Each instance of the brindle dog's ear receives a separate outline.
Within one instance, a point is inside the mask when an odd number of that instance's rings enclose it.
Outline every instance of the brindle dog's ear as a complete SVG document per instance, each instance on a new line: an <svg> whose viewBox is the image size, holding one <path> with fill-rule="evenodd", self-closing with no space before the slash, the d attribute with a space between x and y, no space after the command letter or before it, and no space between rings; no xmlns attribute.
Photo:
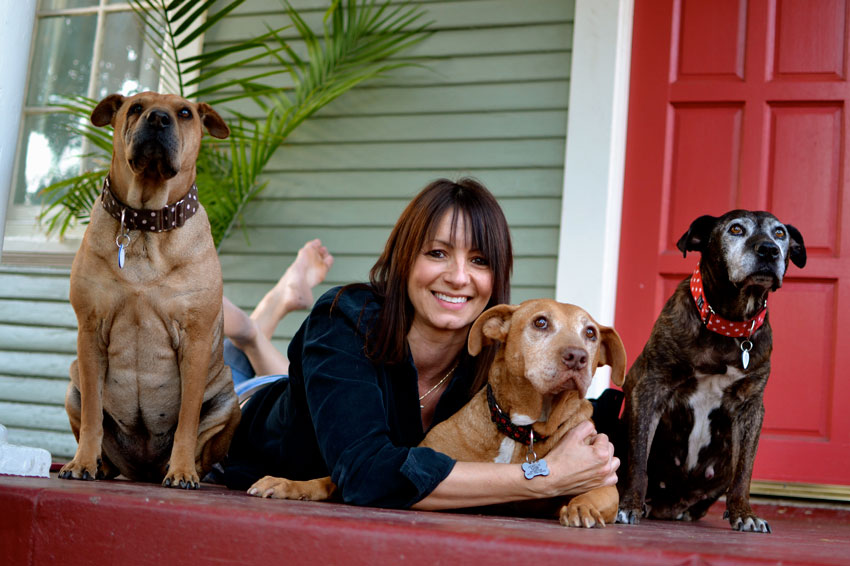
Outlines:
<svg viewBox="0 0 850 566"><path fill-rule="evenodd" d="M92 124L98 127L102 127L110 124L114 124L114 118L126 98L119 94L112 94L103 99L95 108L92 112L91 117Z"/></svg>
<svg viewBox="0 0 850 566"><path fill-rule="evenodd" d="M513 314L519 305L507 305L503 304L492 307L480 315L471 328L468 339L468 351L473 356L477 355L481 351L482 347L497 341L504 342L510 329L511 321Z"/></svg>
<svg viewBox="0 0 850 566"><path fill-rule="evenodd" d="M802 268L806 265L807 259L807 254L802 235L795 227L787 223L785 226L791 239L789 249L789 253L790 259L797 267Z"/></svg>
<svg viewBox="0 0 850 566"><path fill-rule="evenodd" d="M203 124L209 133L214 137L220 139L227 138L230 133L229 127L216 111L206 103L198 103L197 108Z"/></svg>
<svg viewBox="0 0 850 566"><path fill-rule="evenodd" d="M686 233L677 241L677 248L683 252L683 257L686 257L688 251L698 251L702 252L707 244L713 229L718 219L715 216L705 215L694 220Z"/></svg>
<svg viewBox="0 0 850 566"><path fill-rule="evenodd" d="M622 386L625 379L626 365L627 361L625 347L618 333L613 328L600 325L599 327L601 336L600 345L597 356L597 368L601 365L608 365L612 367L611 378L614 384L618 386Z"/></svg>

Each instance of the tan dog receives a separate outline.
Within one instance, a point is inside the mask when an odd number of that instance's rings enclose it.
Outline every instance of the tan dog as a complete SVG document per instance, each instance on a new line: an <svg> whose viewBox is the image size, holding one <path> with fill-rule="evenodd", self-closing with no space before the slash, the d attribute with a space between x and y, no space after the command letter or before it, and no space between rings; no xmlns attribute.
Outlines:
<svg viewBox="0 0 850 566"><path fill-rule="evenodd" d="M222 358L222 274L206 214L197 197L195 164L204 127L217 139L230 135L226 123L205 103L196 104L179 97L146 92L128 98L112 94L99 103L90 117L95 126L114 126L113 157L103 194L95 201L88 226L71 268L70 299L78 319L77 359L72 363L65 407L79 445L72 461L61 468L61 478L92 479L122 475L134 480L162 482L166 486L197 488L205 472L225 455L240 415L230 373Z"/></svg>
<svg viewBox="0 0 850 566"><path fill-rule="evenodd" d="M476 320L469 334L468 350L476 356L484 345L499 342L500 347L489 373L488 387L481 390L457 413L431 430L420 445L432 448L460 461L519 463L543 457L572 428L591 417L593 407L584 397L597 367L610 364L614 383L622 385L627 364L623 343L615 330L599 324L581 308L547 299L535 299L516 305L500 305L487 310ZM603 526L614 521L618 507L617 487L612 486L595 489L573 498L558 511L561 524L579 527ZM336 488L329 478L298 482L267 476L253 486L266 497L318 500L330 499ZM534 445L515 440L508 433L527 441L529 429L533 430Z"/></svg>

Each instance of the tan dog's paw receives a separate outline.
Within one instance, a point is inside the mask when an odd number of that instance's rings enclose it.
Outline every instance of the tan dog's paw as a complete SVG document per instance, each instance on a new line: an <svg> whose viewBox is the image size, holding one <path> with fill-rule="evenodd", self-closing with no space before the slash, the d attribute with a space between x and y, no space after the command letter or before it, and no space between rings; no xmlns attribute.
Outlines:
<svg viewBox="0 0 850 566"><path fill-rule="evenodd" d="M58 478L67 479L94 480L102 476L100 473L100 459L81 458L76 455L71 461L63 466L58 474Z"/></svg>
<svg viewBox="0 0 850 566"><path fill-rule="evenodd" d="M336 488L329 478L305 481L296 481L270 476L266 476L256 482L248 489L248 494L259 497L268 498L315 501L323 501L328 499Z"/></svg>
<svg viewBox="0 0 850 566"><path fill-rule="evenodd" d="M586 503L571 501L569 504L562 507L559 514L560 518L560 523L565 526L590 528L597 527L605 527L605 521L600 511L593 505Z"/></svg>
<svg viewBox="0 0 850 566"><path fill-rule="evenodd" d="M176 467L172 470L169 464L169 470L161 484L165 487L172 487L186 489L200 489L200 479L194 465L184 468Z"/></svg>

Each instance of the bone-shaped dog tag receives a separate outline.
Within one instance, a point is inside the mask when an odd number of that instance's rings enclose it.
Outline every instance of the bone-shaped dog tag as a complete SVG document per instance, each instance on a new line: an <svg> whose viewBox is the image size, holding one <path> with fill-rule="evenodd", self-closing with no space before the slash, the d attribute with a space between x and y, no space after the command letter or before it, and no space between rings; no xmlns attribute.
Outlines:
<svg viewBox="0 0 850 566"><path fill-rule="evenodd" d="M549 470L545 459L541 459L530 462L526 462L521 465L526 479L531 479L537 476L545 476L549 475Z"/></svg>

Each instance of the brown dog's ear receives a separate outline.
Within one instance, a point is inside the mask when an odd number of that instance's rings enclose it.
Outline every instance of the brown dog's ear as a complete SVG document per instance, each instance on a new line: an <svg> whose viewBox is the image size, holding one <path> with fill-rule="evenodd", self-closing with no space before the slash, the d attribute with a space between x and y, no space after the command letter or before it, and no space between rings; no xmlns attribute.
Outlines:
<svg viewBox="0 0 850 566"><path fill-rule="evenodd" d="M114 118L126 98L119 94L112 94L100 101L91 114L91 120L92 124L98 127L102 127L113 123Z"/></svg>
<svg viewBox="0 0 850 566"><path fill-rule="evenodd" d="M611 375L611 379L615 385L622 386L625 380L626 364L627 363L625 347L618 333L613 328L600 325L601 340L597 356L597 369L599 365L608 365L612 367Z"/></svg>
<svg viewBox="0 0 850 566"><path fill-rule="evenodd" d="M468 339L468 351L473 356L477 355L481 351L482 347L490 344L495 341L504 342L510 329L511 318L518 305L507 305L503 304L492 307L480 315L471 328Z"/></svg>
<svg viewBox="0 0 850 566"><path fill-rule="evenodd" d="M230 133L230 129L225 122L215 110L214 111L208 103L198 103L197 108L203 124L209 133L214 137L220 139L227 138Z"/></svg>
<svg viewBox="0 0 850 566"><path fill-rule="evenodd" d="M790 259L797 267L802 268L806 265L807 259L807 254L802 235L795 227L787 223L785 226L791 239L789 249L789 253Z"/></svg>
<svg viewBox="0 0 850 566"><path fill-rule="evenodd" d="M717 221L717 217L708 215L704 215L693 221L689 229L677 242L677 248L683 253L683 257L686 257L688 251L698 251L702 252L707 244L713 229Z"/></svg>

